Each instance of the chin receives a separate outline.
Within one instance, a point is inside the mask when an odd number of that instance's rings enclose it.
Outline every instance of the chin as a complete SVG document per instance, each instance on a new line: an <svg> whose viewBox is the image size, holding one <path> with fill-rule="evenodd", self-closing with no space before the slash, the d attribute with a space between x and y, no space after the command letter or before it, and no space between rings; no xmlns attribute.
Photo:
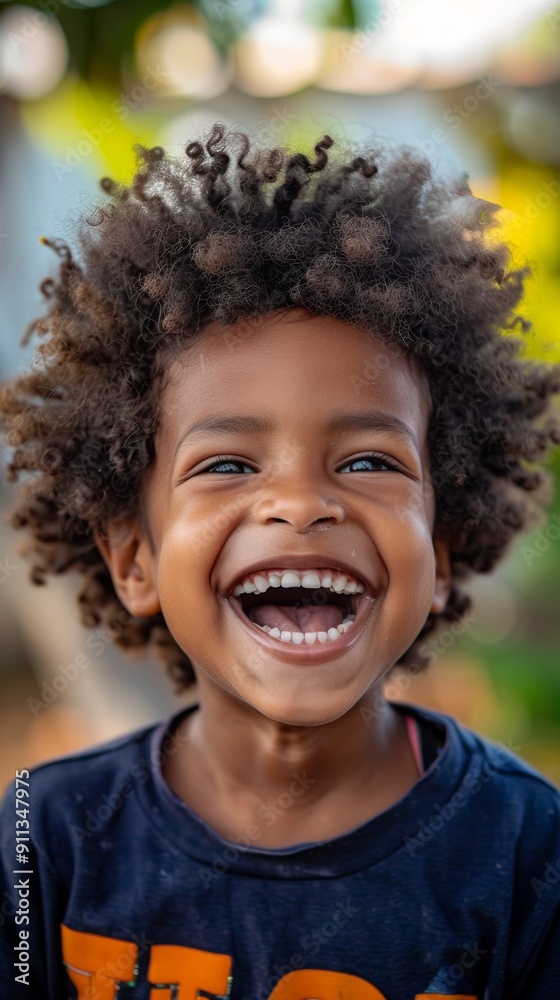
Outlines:
<svg viewBox="0 0 560 1000"><path fill-rule="evenodd" d="M279 724L302 727L313 727L330 724L348 712L354 704L351 700L343 702L337 699L336 705L318 704L319 700L316 695L308 700L300 698L295 702L290 699L281 699L275 698L271 701L251 702L253 708L267 718Z"/></svg>

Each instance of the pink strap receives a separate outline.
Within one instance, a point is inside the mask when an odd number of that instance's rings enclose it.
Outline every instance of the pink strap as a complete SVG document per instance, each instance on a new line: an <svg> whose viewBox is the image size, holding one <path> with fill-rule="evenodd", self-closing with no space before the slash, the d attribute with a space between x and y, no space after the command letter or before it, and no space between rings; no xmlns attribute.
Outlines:
<svg viewBox="0 0 560 1000"><path fill-rule="evenodd" d="M408 714L404 716L409 740L420 777L424 774L420 745L419 729L418 724L413 716Z"/></svg>

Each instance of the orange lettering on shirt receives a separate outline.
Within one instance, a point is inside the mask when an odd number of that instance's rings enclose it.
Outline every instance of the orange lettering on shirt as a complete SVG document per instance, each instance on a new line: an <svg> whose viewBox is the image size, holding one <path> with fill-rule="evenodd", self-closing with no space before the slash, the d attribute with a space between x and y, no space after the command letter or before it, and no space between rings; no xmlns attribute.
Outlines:
<svg viewBox="0 0 560 1000"><path fill-rule="evenodd" d="M386 1000L385 996L377 988L360 977L344 973L325 970L302 969L287 974L278 982L270 995L269 1000L306 1000L311 997L321 1000Z"/></svg>
<svg viewBox="0 0 560 1000"><path fill-rule="evenodd" d="M173 995L174 1000L196 1000L200 991L223 995L227 993L228 980L231 970L232 958L224 954L212 953L178 945L153 945L151 949L148 979L151 985L160 984L174 986L176 991ZM171 1000L172 990L151 989L150 1000Z"/></svg>
<svg viewBox="0 0 560 1000"><path fill-rule="evenodd" d="M77 1000L113 1000L117 995L117 983L128 982L135 979L135 969L139 948L131 942L73 930L62 924L61 934L63 959L70 979L77 991Z"/></svg>

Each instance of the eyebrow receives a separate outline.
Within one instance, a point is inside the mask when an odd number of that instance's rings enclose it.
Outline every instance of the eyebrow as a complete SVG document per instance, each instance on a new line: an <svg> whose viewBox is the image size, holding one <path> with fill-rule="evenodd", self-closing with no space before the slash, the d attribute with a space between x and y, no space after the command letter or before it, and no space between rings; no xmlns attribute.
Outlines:
<svg viewBox="0 0 560 1000"><path fill-rule="evenodd" d="M413 446L417 447L416 436L407 423L396 416L376 411L351 411L336 413L326 425L327 433L342 432L356 430L384 430L408 439ZM268 433L275 430L276 425L261 418L249 415L236 415L234 416L221 416L201 418L184 431L177 443L174 454L175 457L186 438L198 437L208 433L222 434L241 433L256 435Z"/></svg>
<svg viewBox="0 0 560 1000"><path fill-rule="evenodd" d="M416 437L411 427L404 421L396 416L376 411L352 411L338 413L330 420L326 428L328 432L359 430L382 430L392 432L408 439L416 447Z"/></svg>
<svg viewBox="0 0 560 1000"><path fill-rule="evenodd" d="M207 433L213 433L226 435L231 433L260 434L268 433L274 426L266 421L259 418L247 415L237 415L229 417L209 417L200 419L193 424L182 434L177 443L173 457L175 458L183 442L188 438L199 437Z"/></svg>

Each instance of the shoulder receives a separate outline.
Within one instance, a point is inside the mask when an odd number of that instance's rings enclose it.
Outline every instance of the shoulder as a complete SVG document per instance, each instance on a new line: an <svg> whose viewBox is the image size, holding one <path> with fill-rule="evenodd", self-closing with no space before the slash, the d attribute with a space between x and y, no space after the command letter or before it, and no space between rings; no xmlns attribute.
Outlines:
<svg viewBox="0 0 560 1000"><path fill-rule="evenodd" d="M550 793L560 800L560 791L552 781L521 757L522 747L514 744L511 739L506 742L495 741L483 736L464 725L450 714L414 705L401 703L403 708L420 718L434 724L444 732L446 741L453 738L459 741L464 756L483 765L488 762L488 771L495 771L504 776L519 778L528 788L532 787L546 794Z"/></svg>
<svg viewBox="0 0 560 1000"><path fill-rule="evenodd" d="M469 801L473 812L477 812L477 798L480 794L495 821L499 815L508 826L511 834L523 834L525 840L540 841L542 845L548 840L549 849L560 853L560 791L555 784L519 755L522 749L510 740L506 743L483 737L448 714L407 704L406 710L435 725L444 733L443 751L447 748L447 754L442 754L442 768L452 758L461 762L461 789Z"/></svg>
<svg viewBox="0 0 560 1000"><path fill-rule="evenodd" d="M163 736L167 722L144 726L115 739L88 748L78 752L51 759L22 773L26 779L27 798L31 820L30 826L32 839L40 846L42 840L60 836L62 830L67 829L94 804L96 808L105 801L116 801L116 796L126 794L127 790L148 779L156 760L154 736L160 728ZM16 784L14 780L5 791L0 812L0 823L3 837L9 836L13 823L14 804L16 795Z"/></svg>
<svg viewBox="0 0 560 1000"><path fill-rule="evenodd" d="M76 782L86 783L118 768L133 754L135 747L144 742L151 732L156 729L158 724L153 724L132 731L112 740L97 744L79 751L50 759L29 769L29 782L37 793L48 792L51 788L68 782L72 784Z"/></svg>

